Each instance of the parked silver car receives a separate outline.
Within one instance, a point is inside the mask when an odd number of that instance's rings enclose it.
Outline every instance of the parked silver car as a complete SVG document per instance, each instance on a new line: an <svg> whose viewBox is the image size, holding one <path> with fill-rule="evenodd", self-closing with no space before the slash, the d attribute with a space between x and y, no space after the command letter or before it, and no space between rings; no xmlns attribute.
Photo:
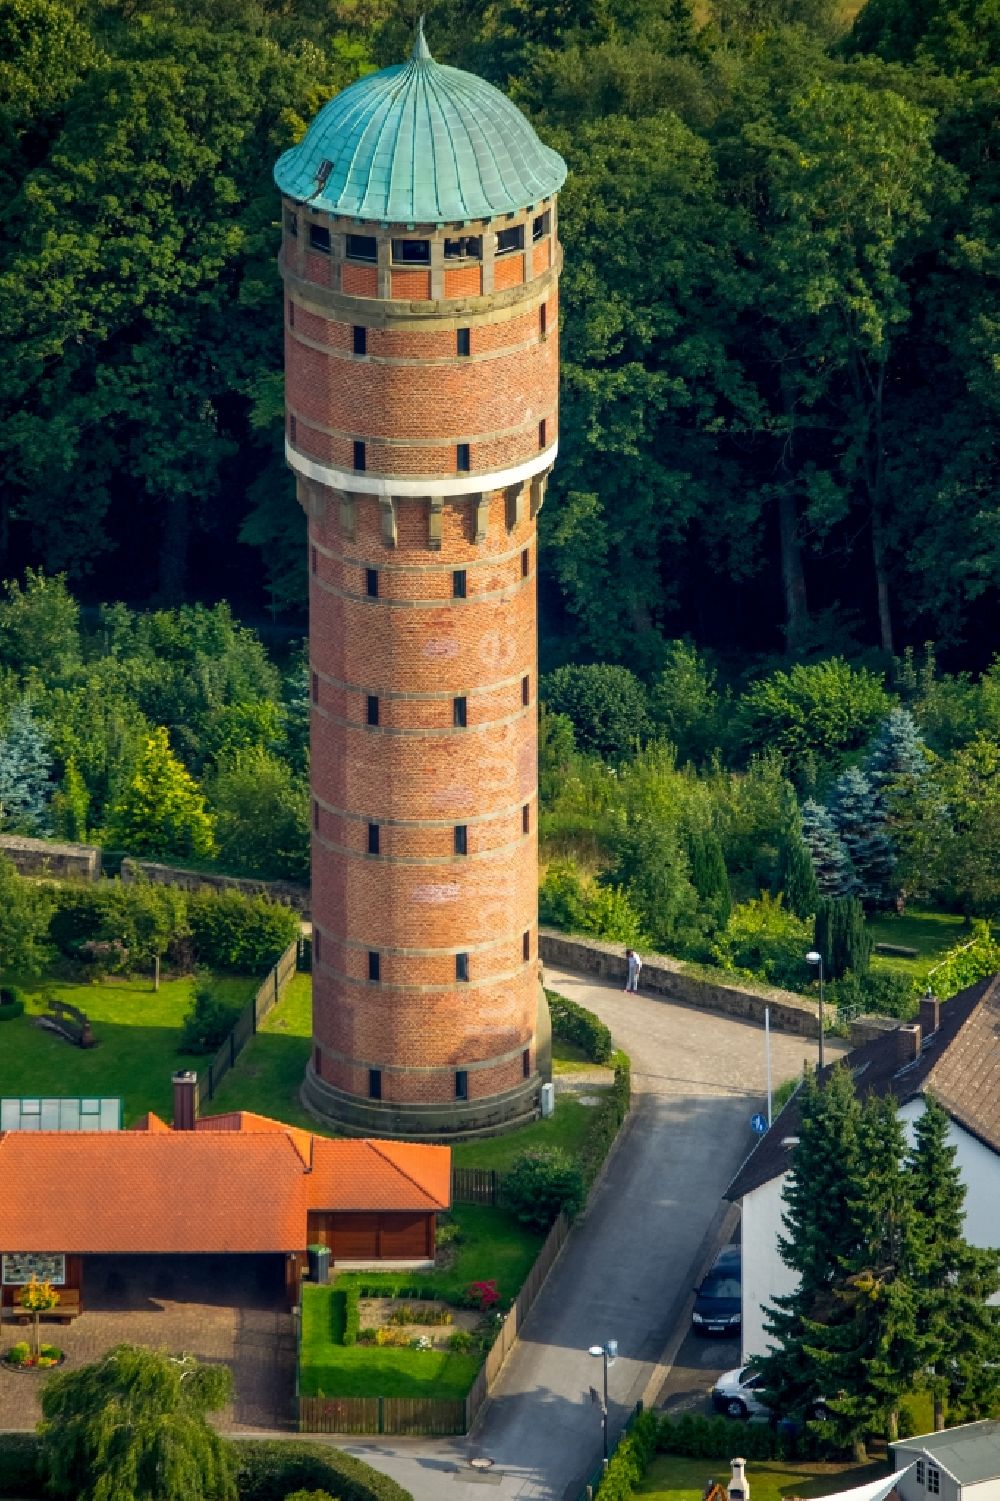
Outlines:
<svg viewBox="0 0 1000 1501"><path fill-rule="evenodd" d="M763 1379L750 1365L725 1372L717 1381L712 1392L713 1405L716 1410L733 1419L768 1419L774 1415L760 1397L764 1384ZM823 1422L829 1414L823 1399L818 1399L807 1412L807 1418Z"/></svg>

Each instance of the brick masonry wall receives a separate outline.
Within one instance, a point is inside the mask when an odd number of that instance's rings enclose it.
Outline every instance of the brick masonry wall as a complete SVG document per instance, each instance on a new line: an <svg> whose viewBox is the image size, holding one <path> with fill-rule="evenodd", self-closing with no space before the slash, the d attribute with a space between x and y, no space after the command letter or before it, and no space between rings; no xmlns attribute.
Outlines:
<svg viewBox="0 0 1000 1501"><path fill-rule="evenodd" d="M770 1008L771 1025L777 1029L810 1037L819 1037L818 1009L815 1003L793 993L765 987L752 991L726 982L722 977L717 981L686 972L680 961L664 955L644 955L640 983L642 989L685 1004L763 1023L765 1006ZM624 984L627 973L624 947L546 929L539 932L539 952L544 963L595 974L614 983Z"/></svg>
<svg viewBox="0 0 1000 1501"><path fill-rule="evenodd" d="M364 493L343 495L310 480L299 486L309 516L312 701L314 1074L327 1086L368 1104L370 1070L377 1070L385 1106L443 1107L456 1100L456 1072L463 1071L469 1103L504 1096L537 1084L537 731L536 512L543 491L534 485L479 495L471 472L468 497L379 499ZM558 372L557 299L547 251L531 260L549 280L481 303L468 319L470 355L457 354L462 317L444 299L407 324L404 305L377 301L334 317L296 292L286 299L286 390L296 449L350 471L355 439L366 441L366 474L454 476L457 442L469 442L474 472L511 468L556 440ZM328 282L346 291L356 271L383 272L343 262ZM366 327L365 353L354 355L356 324ZM464 569L464 596L455 589L455 569ZM369 723L369 699L378 699L377 723ZM392 271L391 286L402 291L401 272ZM462 725L455 698L465 699Z"/></svg>

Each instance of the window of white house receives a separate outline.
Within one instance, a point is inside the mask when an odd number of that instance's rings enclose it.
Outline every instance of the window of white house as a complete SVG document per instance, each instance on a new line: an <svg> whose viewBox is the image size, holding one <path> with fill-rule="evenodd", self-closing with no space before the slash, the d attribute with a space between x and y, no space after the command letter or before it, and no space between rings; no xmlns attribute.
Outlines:
<svg viewBox="0 0 1000 1501"><path fill-rule="evenodd" d="M928 1463L927 1468L927 1490L929 1494L936 1495L940 1494L940 1469L935 1465Z"/></svg>

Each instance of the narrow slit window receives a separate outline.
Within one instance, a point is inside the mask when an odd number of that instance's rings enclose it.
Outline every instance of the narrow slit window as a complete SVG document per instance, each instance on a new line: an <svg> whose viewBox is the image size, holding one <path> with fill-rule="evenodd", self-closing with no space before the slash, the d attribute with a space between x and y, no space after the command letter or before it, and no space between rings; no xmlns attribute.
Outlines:
<svg viewBox="0 0 1000 1501"><path fill-rule="evenodd" d="M531 957L531 939L530 930L524 932L522 940L522 956L525 961L529 961Z"/></svg>
<svg viewBox="0 0 1000 1501"><path fill-rule="evenodd" d="M317 671L313 671L311 675L311 694L313 704L318 704L319 700L319 680Z"/></svg>
<svg viewBox="0 0 1000 1501"><path fill-rule="evenodd" d="M468 830L467 825L456 825L454 828L454 853L460 856L464 856L468 854Z"/></svg>
<svg viewBox="0 0 1000 1501"><path fill-rule="evenodd" d="M356 355L365 355L367 352L367 327L355 325L353 328L353 353Z"/></svg>
<svg viewBox="0 0 1000 1501"><path fill-rule="evenodd" d="M543 302L539 307L539 329L540 335L543 339L547 337L547 304Z"/></svg>
<svg viewBox="0 0 1000 1501"><path fill-rule="evenodd" d="M318 802L314 800L312 810L312 825L314 831L318 831L320 823L319 812L319 806Z"/></svg>
<svg viewBox="0 0 1000 1501"><path fill-rule="evenodd" d="M368 568L366 571L366 595L370 598L379 598L379 577L378 570L374 568Z"/></svg>
<svg viewBox="0 0 1000 1501"><path fill-rule="evenodd" d="M311 570L314 575L318 572L318 554L316 546L314 544L310 549L310 554Z"/></svg>
<svg viewBox="0 0 1000 1501"><path fill-rule="evenodd" d="M530 1078L531 1070L531 1057L530 1048L525 1048L522 1053L522 1075L526 1079Z"/></svg>
<svg viewBox="0 0 1000 1501"><path fill-rule="evenodd" d="M320 1047L314 1047L313 1062L314 1073L319 1077L322 1077L322 1056Z"/></svg>
<svg viewBox="0 0 1000 1501"><path fill-rule="evenodd" d="M522 706L527 707L530 703L530 675L523 675L521 682L521 698Z"/></svg>
<svg viewBox="0 0 1000 1501"><path fill-rule="evenodd" d="M285 227L287 234L293 238L298 238L298 218L295 213L289 212L285 216Z"/></svg>
<svg viewBox="0 0 1000 1501"><path fill-rule="evenodd" d="M546 447L547 434L547 422L544 418L539 421L538 428L538 446L541 451Z"/></svg>
<svg viewBox="0 0 1000 1501"><path fill-rule="evenodd" d="M530 553L528 548L524 548L521 553L521 574L522 578L528 578L530 570Z"/></svg>
<svg viewBox="0 0 1000 1501"><path fill-rule="evenodd" d="M458 356L471 356L471 332L469 328L465 327L461 327L456 330L457 348L457 352Z"/></svg>
<svg viewBox="0 0 1000 1501"><path fill-rule="evenodd" d="M456 459L456 468L458 472L468 472L470 469L470 445L466 443L457 444Z"/></svg>
<svg viewBox="0 0 1000 1501"><path fill-rule="evenodd" d="M368 1094L370 1099L375 1100L381 1100L382 1096L382 1073L380 1069L370 1068L368 1078Z"/></svg>
<svg viewBox="0 0 1000 1501"><path fill-rule="evenodd" d="M468 1100L468 1074L466 1070L458 1070L455 1074L455 1098L458 1100Z"/></svg>
<svg viewBox="0 0 1000 1501"><path fill-rule="evenodd" d="M374 695L368 695L366 702L366 722L368 726L378 726L379 722L379 698Z"/></svg>
<svg viewBox="0 0 1000 1501"><path fill-rule="evenodd" d="M462 982L468 982L469 978L469 953L458 953L455 957L455 964L456 980Z"/></svg>
<svg viewBox="0 0 1000 1501"><path fill-rule="evenodd" d="M353 466L356 472L364 472L366 469L366 445L364 441L359 440L355 440L353 444Z"/></svg>
<svg viewBox="0 0 1000 1501"><path fill-rule="evenodd" d="M369 855L380 855L380 826L376 823L369 823L367 827L367 851Z"/></svg>
<svg viewBox="0 0 1000 1501"><path fill-rule="evenodd" d="M331 245L329 228L315 224L310 224L309 229L309 248L323 254L329 254Z"/></svg>
<svg viewBox="0 0 1000 1501"><path fill-rule="evenodd" d="M467 727L467 698L464 696L458 696L453 701L453 722L455 727L462 728Z"/></svg>
<svg viewBox="0 0 1000 1501"><path fill-rule="evenodd" d="M530 804L526 803L522 807L522 832L526 834L530 833Z"/></svg>
<svg viewBox="0 0 1000 1501"><path fill-rule="evenodd" d="M380 953L377 951L368 951L368 978L370 982L376 982L380 981Z"/></svg>
<svg viewBox="0 0 1000 1501"><path fill-rule="evenodd" d="M321 959L321 933L315 927L313 931L312 948L312 955L315 960Z"/></svg>
<svg viewBox="0 0 1000 1501"><path fill-rule="evenodd" d="M288 321L289 327L294 328L295 326L295 304L289 298L288 305Z"/></svg>
<svg viewBox="0 0 1000 1501"><path fill-rule="evenodd" d="M467 571L464 569L457 569L453 571L453 597L459 599L465 599L467 596Z"/></svg>
<svg viewBox="0 0 1000 1501"><path fill-rule="evenodd" d="M289 438L292 443L295 443L297 438L297 424L296 417L290 413L288 426L289 434Z"/></svg>

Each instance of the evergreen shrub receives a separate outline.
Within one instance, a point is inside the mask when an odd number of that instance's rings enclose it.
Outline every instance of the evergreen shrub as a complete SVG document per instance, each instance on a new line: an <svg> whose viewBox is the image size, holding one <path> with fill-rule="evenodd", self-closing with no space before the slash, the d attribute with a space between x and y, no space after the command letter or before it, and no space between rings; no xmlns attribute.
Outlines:
<svg viewBox="0 0 1000 1501"><path fill-rule="evenodd" d="M675 1419L668 1416L660 1417L656 1441L657 1452L695 1458L718 1459L737 1453L752 1461L765 1461L780 1457L785 1451L786 1442L776 1428L766 1423L749 1423L731 1420L721 1416L706 1417L694 1414L684 1414Z"/></svg>
<svg viewBox="0 0 1000 1501"><path fill-rule="evenodd" d="M586 1197L584 1177L579 1167L561 1149L540 1149L521 1153L504 1179L504 1197L506 1205L522 1224L541 1233L546 1232L563 1211L571 1220L580 1212Z"/></svg>
<svg viewBox="0 0 1000 1501"><path fill-rule="evenodd" d="M288 946L297 940L300 927L299 915L290 908L261 896L248 896L234 890L217 892L203 889L188 895L188 917L196 959L201 964L212 969L263 974L273 965Z"/></svg>
<svg viewBox="0 0 1000 1501"><path fill-rule="evenodd" d="M180 1049L184 1053L203 1054L214 1053L223 1043L235 1024L241 1008L230 1004L220 998L208 987L200 986L195 992L192 1008L185 1014L182 1031Z"/></svg>
<svg viewBox="0 0 1000 1501"><path fill-rule="evenodd" d="M637 1416L628 1431L622 1438L595 1493L600 1501L629 1501L635 1493L635 1488L641 1481L657 1448L659 1419L653 1411L644 1411Z"/></svg>
<svg viewBox="0 0 1000 1501"><path fill-rule="evenodd" d="M343 1327L342 1342L346 1347L357 1343L360 1326L359 1292L357 1286L348 1284L343 1290L344 1303L343 1310Z"/></svg>
<svg viewBox="0 0 1000 1501"><path fill-rule="evenodd" d="M23 1015L25 1008L25 1004L22 994L16 987L6 986L0 988L0 1021L8 1021Z"/></svg>
<svg viewBox="0 0 1000 1501"><path fill-rule="evenodd" d="M389 1477L376 1471L362 1461L340 1450L320 1444L294 1440L250 1440L234 1441L239 1501L284 1501L295 1490L326 1489L340 1501L412 1501L412 1495ZM42 1491L24 1491L25 1498L41 1497Z"/></svg>
<svg viewBox="0 0 1000 1501"><path fill-rule="evenodd" d="M612 1042L610 1030L595 1014L567 998L553 991L546 990L550 1013L553 1037L561 1041L570 1043L579 1048L591 1062L600 1064L608 1061L612 1055Z"/></svg>
<svg viewBox="0 0 1000 1501"><path fill-rule="evenodd" d="M628 1113L631 1099L630 1059L620 1050L613 1053L614 1073L613 1088L602 1097L600 1105L593 1108L590 1131L579 1160L584 1179L588 1187L595 1179Z"/></svg>

